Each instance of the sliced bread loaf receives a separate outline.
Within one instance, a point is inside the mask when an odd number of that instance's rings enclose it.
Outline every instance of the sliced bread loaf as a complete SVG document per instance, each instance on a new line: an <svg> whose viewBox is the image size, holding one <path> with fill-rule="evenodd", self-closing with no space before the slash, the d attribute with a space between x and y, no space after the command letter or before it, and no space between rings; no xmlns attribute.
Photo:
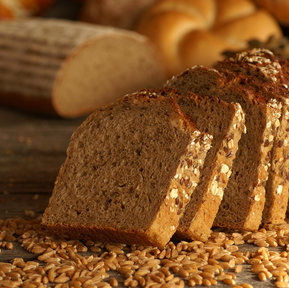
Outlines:
<svg viewBox="0 0 289 288"><path fill-rule="evenodd" d="M175 232L181 217L194 189L197 185L201 168L208 150L211 146L212 136L198 131L190 120L184 116L175 101L170 97L165 97L153 92L143 91L125 97L115 104L96 111L79 127L73 135L67 151L67 158L60 171L56 181L52 196L43 217L42 223L51 230L68 236L83 239L90 238L105 241L111 241L149 245L164 246Z"/></svg>
<svg viewBox="0 0 289 288"><path fill-rule="evenodd" d="M183 85L183 79L177 77L167 82L166 86L177 88L181 93L172 93L185 115L187 115L195 122L198 129L213 135L213 140L212 147L206 157L203 169L202 169L200 181L193 194L177 229L176 237L182 238L204 240L210 235L211 228L223 196L223 192L227 184L232 171L231 170L238 146L238 143L242 133L245 129L245 117L242 109L239 104L227 103L218 98L213 96L207 97L191 93L187 91L187 87Z"/></svg>
<svg viewBox="0 0 289 288"><path fill-rule="evenodd" d="M134 32L113 28L63 20L47 19L38 19L34 18L0 22L0 103L7 105L40 113L55 113L63 117L75 117L92 112L97 108L113 102L126 94L143 88L156 87L163 84L165 78L163 69L155 50L146 38Z"/></svg>
<svg viewBox="0 0 289 288"><path fill-rule="evenodd" d="M282 104L282 108L280 121L270 122L267 125L271 124L276 134L271 155L269 170L269 176L266 185L266 199L263 214L263 223L279 224L283 222L285 217L288 200L289 180L286 174L289 169L289 144L289 93L286 87L289 83L288 79L282 76L284 73L277 57L275 57L271 51L263 49L253 49L253 50L240 53L224 61L220 62L216 65L216 69L225 74L236 82L250 87L256 92L260 92L268 100L272 98Z"/></svg>
<svg viewBox="0 0 289 288"><path fill-rule="evenodd" d="M239 142L238 150L233 164L232 173L226 188L224 192L224 196L214 223L214 225L230 228L253 230L257 230L261 223L263 210L265 201L265 186L268 175L268 169L270 165L270 152L272 148L275 135L275 131L270 123L276 123L280 117L281 105L274 99L268 99L257 93L249 87L245 87L224 75L216 70L196 66L186 71L174 80L179 82L178 87L182 87L182 91L189 91L196 92L203 96L217 96L227 102L240 103L246 115L246 123L247 133L243 134Z"/></svg>

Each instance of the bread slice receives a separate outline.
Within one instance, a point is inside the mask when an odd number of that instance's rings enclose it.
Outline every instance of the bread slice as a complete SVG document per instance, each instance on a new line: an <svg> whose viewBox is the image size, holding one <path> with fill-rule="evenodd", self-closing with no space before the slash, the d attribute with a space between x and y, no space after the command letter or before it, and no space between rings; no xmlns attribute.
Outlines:
<svg viewBox="0 0 289 288"><path fill-rule="evenodd" d="M182 214L198 181L202 165L207 152L211 145L212 138L209 134L199 132L191 121L183 115L173 98L161 96L154 92L142 91L125 97L122 101L98 110L90 116L76 131L73 135L67 151L67 158L59 173L49 204L44 214L42 223L51 230L75 238L85 239L89 238L105 241L113 241L127 243L137 243L148 245L164 246L175 232Z"/></svg>
<svg viewBox="0 0 289 288"><path fill-rule="evenodd" d="M288 91L289 94L289 59L284 57L281 57L279 60L280 64L282 68L282 80L285 82L281 85ZM284 139L283 145L287 147L287 148L286 150L288 154L284 155L284 164L286 168L284 168L285 174L284 176L286 177L287 181L289 181L289 167L288 169L289 163L289 147L286 146L288 145L288 141L287 143ZM289 199L288 202L286 214L286 218L289 218ZM285 113L285 118L289 123L289 113L288 113L286 115ZM289 132L289 130L286 131Z"/></svg>
<svg viewBox="0 0 289 288"><path fill-rule="evenodd" d="M157 87L165 81L162 65L155 50L146 38L136 33L115 28L62 20L48 19L23 19L11 21L0 21L0 103L18 108L40 113L57 114L63 117L77 117L89 113L102 106L113 102L126 94L144 88Z"/></svg>
<svg viewBox="0 0 289 288"><path fill-rule="evenodd" d="M223 196L223 192L227 184L232 171L233 161L235 157L241 135L245 128L245 116L241 107L239 104L227 103L214 96L207 97L196 94L190 93L183 82L183 76L174 78L167 82L166 87L176 87L181 93L174 93L174 97L184 113L192 119L200 130L213 135L213 140L212 147L207 154L199 183L194 192L177 229L176 237L181 238L206 240L209 235L216 215Z"/></svg>
<svg viewBox="0 0 289 288"><path fill-rule="evenodd" d="M289 83L288 79L284 78L281 64L278 59L271 51L264 49L254 49L249 51L238 53L235 56L217 64L215 68L235 80L234 81L250 87L256 92L260 92L268 100L272 98L276 99L282 106L280 121L271 122L276 134L271 155L269 170L269 176L266 185L266 196L265 207L263 213L263 223L279 224L283 222L285 218L288 200L289 180L286 174L289 169L289 163L288 159L289 151L289 97L288 89L286 87Z"/></svg>
<svg viewBox="0 0 289 288"><path fill-rule="evenodd" d="M224 196L215 220L214 225L223 227L250 230L256 230L261 223L263 210L265 201L265 186L268 175L268 171L270 164L270 153L272 149L275 135L275 131L270 123L277 123L280 116L281 107L275 99L268 99L257 93L254 90L237 83L216 70L196 66L184 72L179 78L179 87L183 87L183 91L189 91L196 92L202 96L217 96L227 102L239 103L246 114L246 123L247 133L242 135L239 142L237 154L233 164L231 176L224 192Z"/></svg>

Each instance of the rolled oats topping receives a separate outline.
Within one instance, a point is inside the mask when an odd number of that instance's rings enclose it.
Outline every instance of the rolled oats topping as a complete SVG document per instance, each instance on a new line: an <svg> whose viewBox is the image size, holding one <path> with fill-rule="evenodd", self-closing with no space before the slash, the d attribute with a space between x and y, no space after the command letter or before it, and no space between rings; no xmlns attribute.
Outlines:
<svg viewBox="0 0 289 288"><path fill-rule="evenodd" d="M254 49L242 52L236 55L235 59L234 57L229 58L230 61L239 63L244 62L246 63L250 66L259 71L268 79L272 80L274 82L278 81L276 76L281 72L281 66L279 62L271 60L274 55L270 50L260 48L256 48Z"/></svg>

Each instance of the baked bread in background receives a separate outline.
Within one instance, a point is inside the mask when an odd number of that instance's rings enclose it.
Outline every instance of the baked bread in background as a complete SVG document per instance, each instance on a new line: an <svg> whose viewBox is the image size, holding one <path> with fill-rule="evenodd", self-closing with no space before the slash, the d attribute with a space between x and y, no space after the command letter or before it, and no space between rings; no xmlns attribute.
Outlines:
<svg viewBox="0 0 289 288"><path fill-rule="evenodd" d="M133 29L136 21L145 10L148 7L157 0L85 0L82 10L80 19L83 21L102 25L106 25L124 28L127 29Z"/></svg>
<svg viewBox="0 0 289 288"><path fill-rule="evenodd" d="M20 17L26 17L40 14L53 3L57 0L32 0L26 1L28 0L0 0L0 20L3 19L12 19Z"/></svg>
<svg viewBox="0 0 289 288"><path fill-rule="evenodd" d="M142 15L135 30L147 36L148 36L161 52L167 67L168 75L173 75L181 72L187 68L197 64L206 65L211 65L222 58L221 52L230 49L236 50L246 48L248 40L254 38L263 41L267 40L272 35L279 37L282 35L281 28L275 19L266 11L257 7L253 1L249 0L177 0L160 0L155 3Z"/></svg>
<svg viewBox="0 0 289 288"><path fill-rule="evenodd" d="M90 115L73 134L67 152L67 158L60 171L48 206L41 222L50 229L60 234L79 239L94 239L104 241L126 243L137 243L145 245L154 245L162 247L168 242L176 230L181 216L198 182L204 159L211 146L212 136L206 133L201 133L190 119L184 116L176 102L171 98L172 94L163 95L155 91L144 90L127 96L112 105L99 109ZM183 183L180 179L187 179Z"/></svg>
<svg viewBox="0 0 289 288"><path fill-rule="evenodd" d="M162 85L165 80L163 67L154 48L145 37L135 32L109 27L62 20L44 19L27 19L0 21L0 57L1 61L0 78L0 103L34 112L41 113L57 114L63 117L77 117L88 113L103 105L109 104L125 94L144 88L157 87Z"/></svg>
<svg viewBox="0 0 289 288"><path fill-rule="evenodd" d="M273 52L276 56L284 58L289 58L289 41L288 37L283 37L279 38L275 37L271 37L266 41L262 41L255 39L248 41L248 50L250 50L256 48L262 48L267 49ZM242 51L239 51L227 50L223 52L223 55L227 57L235 57L236 53L240 52Z"/></svg>
<svg viewBox="0 0 289 288"><path fill-rule="evenodd" d="M282 25L289 26L289 1L287 0L255 0L255 1L259 6L264 8L268 10Z"/></svg>

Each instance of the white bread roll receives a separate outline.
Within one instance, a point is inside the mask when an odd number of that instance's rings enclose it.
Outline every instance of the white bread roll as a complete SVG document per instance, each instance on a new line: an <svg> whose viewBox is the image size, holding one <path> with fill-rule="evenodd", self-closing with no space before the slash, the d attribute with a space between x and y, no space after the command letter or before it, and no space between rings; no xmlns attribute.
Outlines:
<svg viewBox="0 0 289 288"><path fill-rule="evenodd" d="M146 87L155 87L161 85L164 80L164 72L156 53L145 37L133 32L101 26L58 20L28 19L30 20L0 21L0 103L42 113L55 113L63 117L76 117L90 112L101 106L108 104L127 93Z"/></svg>

